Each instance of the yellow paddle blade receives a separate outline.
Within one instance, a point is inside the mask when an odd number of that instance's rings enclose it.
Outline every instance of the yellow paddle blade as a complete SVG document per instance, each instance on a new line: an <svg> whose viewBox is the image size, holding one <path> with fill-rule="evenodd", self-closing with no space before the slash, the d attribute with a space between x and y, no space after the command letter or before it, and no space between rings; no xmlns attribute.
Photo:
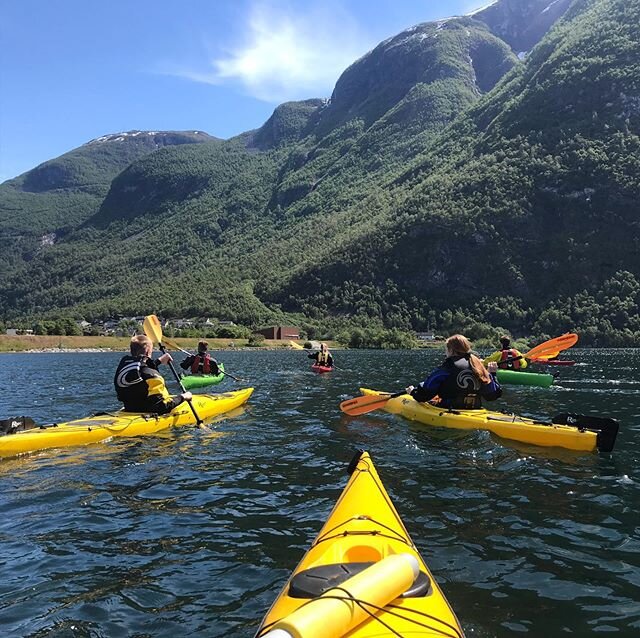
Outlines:
<svg viewBox="0 0 640 638"><path fill-rule="evenodd" d="M293 341L289 341L289 342L292 347L293 348L299 350L304 350L304 347L301 345Z"/></svg>
<svg viewBox="0 0 640 638"><path fill-rule="evenodd" d="M162 328L159 320L156 315L152 314L145 317L143 323L143 328L146 335L155 343L162 343L163 339Z"/></svg>
<svg viewBox="0 0 640 638"><path fill-rule="evenodd" d="M565 334L545 342L535 347L526 354L525 357L530 359L539 358L544 358L550 355L555 356L576 344L579 338L577 334L573 333L567 333Z"/></svg>

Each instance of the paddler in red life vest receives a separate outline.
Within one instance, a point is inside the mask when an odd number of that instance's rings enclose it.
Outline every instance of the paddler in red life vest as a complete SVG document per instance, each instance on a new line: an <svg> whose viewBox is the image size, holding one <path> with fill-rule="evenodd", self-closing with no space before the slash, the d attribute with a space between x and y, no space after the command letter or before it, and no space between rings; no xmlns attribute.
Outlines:
<svg viewBox="0 0 640 638"><path fill-rule="evenodd" d="M307 358L315 359L317 365L331 368L334 364L333 362L333 358L326 345L326 343L320 343L320 349L318 352L309 354Z"/></svg>
<svg viewBox="0 0 640 638"><path fill-rule="evenodd" d="M216 375L220 374L218 363L207 351L209 345L207 341L199 341L198 346L198 354L189 356L180 363L180 367L185 370L189 370L192 375Z"/></svg>
<svg viewBox="0 0 640 638"><path fill-rule="evenodd" d="M518 370L522 370L528 366L526 358L516 349L511 347L509 337L505 335L500 337L501 349L483 360L485 366L492 362L496 362L499 369Z"/></svg>

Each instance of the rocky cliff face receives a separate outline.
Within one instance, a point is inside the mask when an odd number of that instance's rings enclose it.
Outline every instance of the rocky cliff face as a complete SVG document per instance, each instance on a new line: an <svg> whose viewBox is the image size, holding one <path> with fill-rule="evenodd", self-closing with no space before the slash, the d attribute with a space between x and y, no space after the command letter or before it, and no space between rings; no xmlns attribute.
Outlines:
<svg viewBox="0 0 640 638"><path fill-rule="evenodd" d="M507 46L477 22L464 18L453 18L445 20L417 25L383 42L348 68L337 82L329 104L322 114L319 130L327 130L351 119L362 119L366 127L380 118L404 99L416 85L429 85L448 80L458 81L462 86L475 90L478 94L487 91L517 62Z"/></svg>
<svg viewBox="0 0 640 638"><path fill-rule="evenodd" d="M509 44L515 52L528 52L538 43L556 21L567 11L573 0L501 0L474 14L473 18L486 24L491 32Z"/></svg>

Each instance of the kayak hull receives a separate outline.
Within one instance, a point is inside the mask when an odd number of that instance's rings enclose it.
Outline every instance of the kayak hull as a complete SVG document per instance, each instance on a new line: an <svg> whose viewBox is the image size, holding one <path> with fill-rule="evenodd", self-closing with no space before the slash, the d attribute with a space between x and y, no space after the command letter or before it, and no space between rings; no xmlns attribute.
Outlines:
<svg viewBox="0 0 640 638"><path fill-rule="evenodd" d="M115 437L131 437L153 434L170 427L195 425L195 418L188 404L184 402L169 413L164 415L145 414L117 411L110 414L89 417L42 428L35 428L0 437L0 458L51 448L78 446L102 441ZM201 419L206 420L230 411L246 403L253 392L253 387L241 390L213 395L202 394L193 396L192 403Z"/></svg>
<svg viewBox="0 0 640 638"><path fill-rule="evenodd" d="M552 374L524 372L512 370L506 370L498 369L496 375L500 384L521 385L544 387L548 387L552 385L554 378Z"/></svg>
<svg viewBox="0 0 640 638"><path fill-rule="evenodd" d="M323 569L330 565L344 569L355 563L362 562L378 563L391 555L409 554L417 560L422 580L426 575L431 586L420 595L395 598L372 618L368 617L360 624L344 633L334 634L325 628L325 618L319 616L316 623L312 623L313 635L327 637L337 635L353 638L381 638L389 636L463 636L463 631L455 615L409 535L386 491L368 454L364 452L350 464L355 469L326 522L261 623L256 637L264 636L281 622L285 623L292 618L291 614L308 605L318 596L301 596L295 585L302 571ZM388 625L389 629L376 618Z"/></svg>
<svg viewBox="0 0 640 638"><path fill-rule="evenodd" d="M216 375L204 375L192 374L182 377L181 380L185 390L189 390L218 384L223 381L225 377L224 372L224 363L219 363L220 374Z"/></svg>
<svg viewBox="0 0 640 638"><path fill-rule="evenodd" d="M329 372L333 370L333 367L323 366L316 364L315 364L311 366L311 370L317 373L325 373Z"/></svg>
<svg viewBox="0 0 640 638"><path fill-rule="evenodd" d="M543 447L559 447L579 451L592 452L597 449L597 433L589 430L581 431L575 427L557 424L548 424L532 419L490 411L485 409L473 410L445 410L426 403L419 403L409 395L405 394L387 401L384 408L387 412L394 413L427 426L449 428L461 430L483 430L488 431L502 438ZM385 394L378 391L360 388L362 395L376 395Z"/></svg>

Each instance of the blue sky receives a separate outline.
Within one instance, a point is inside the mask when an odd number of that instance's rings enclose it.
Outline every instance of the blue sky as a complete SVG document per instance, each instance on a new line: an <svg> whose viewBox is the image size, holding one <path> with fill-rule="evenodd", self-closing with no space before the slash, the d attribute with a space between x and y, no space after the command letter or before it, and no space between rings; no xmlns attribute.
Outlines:
<svg viewBox="0 0 640 638"><path fill-rule="evenodd" d="M488 4L487 0L151 0L0 0L0 181L13 177L103 134L132 130L203 130L222 139L262 125L279 103L290 100L329 96L338 77L348 65L383 40L414 24L468 12Z"/></svg>

